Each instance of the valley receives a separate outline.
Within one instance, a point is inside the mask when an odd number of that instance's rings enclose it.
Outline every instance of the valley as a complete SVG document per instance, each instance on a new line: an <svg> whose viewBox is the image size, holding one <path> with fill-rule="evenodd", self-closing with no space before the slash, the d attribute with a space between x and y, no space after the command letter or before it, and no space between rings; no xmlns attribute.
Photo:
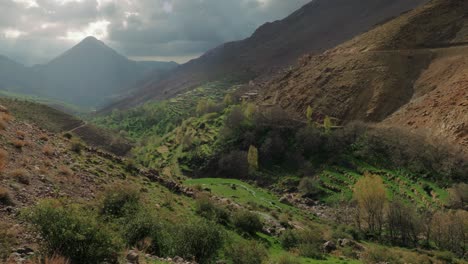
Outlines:
<svg viewBox="0 0 468 264"><path fill-rule="evenodd" d="M375 0L369 1L313 0L285 18L261 25L246 39L223 44L186 63L130 60L94 37L87 37L64 53L46 64L27 67L0 56L0 263L15 264L178 264L346 264L467 263L468 200L468 2L461 0ZM143 13L124 12L125 22L116 29L109 26L106 38L113 46L126 35L121 32L136 26L131 43L136 44L138 33L145 32ZM150 15L169 29L177 26L162 23L183 5L182 1L176 5L167 2L160 13L155 12ZM249 8L265 8L278 2L254 3ZM116 15L123 10L109 8L104 15ZM182 32L177 32L177 43L173 48L181 46ZM119 46L119 51L131 52L129 46ZM196 38L208 37L196 30Z"/></svg>

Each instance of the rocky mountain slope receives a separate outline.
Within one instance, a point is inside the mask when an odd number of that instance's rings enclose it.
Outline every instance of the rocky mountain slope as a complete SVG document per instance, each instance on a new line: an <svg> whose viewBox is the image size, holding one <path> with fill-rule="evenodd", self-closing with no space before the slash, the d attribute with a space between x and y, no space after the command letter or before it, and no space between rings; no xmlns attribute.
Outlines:
<svg viewBox="0 0 468 264"><path fill-rule="evenodd" d="M386 124L410 127L414 129L423 129L430 134L443 136L454 142L467 142L467 129L466 124L468 97L466 53L468 46L468 20L466 16L468 9L468 2L459 0L435 0L349 41L335 48L316 56L310 55L303 57L295 68L277 77L263 87L259 103L265 105L278 105L294 113L301 118L305 118L306 107L311 106L315 111L317 117L327 115L337 118L339 123L346 123L353 120L376 122L385 120Z"/></svg>
<svg viewBox="0 0 468 264"><path fill-rule="evenodd" d="M128 93L130 87L149 74L158 78L166 72L178 65L172 62L138 62L130 60L119 54L104 43L93 37L88 37L63 54L44 65L37 65L33 67L27 67L5 59L0 59L0 77L5 76L0 84L0 89L17 93L31 94L62 101L84 107L94 107L111 102L117 96Z"/></svg>
<svg viewBox="0 0 468 264"><path fill-rule="evenodd" d="M306 5L283 20L265 24L256 30L252 36L244 40L224 44L208 52L199 58L191 61L177 68L168 77L161 80L150 78L141 83L140 90L130 97L110 106L106 110L114 108L126 108L151 99L167 98L182 91L193 88L208 81L219 80L225 78L231 78L244 81L254 78L261 74L268 74L292 63L301 55L308 52L317 53L333 47L351 38L372 28L377 24L396 16L427 1L424 0L371 0L359 1L337 0L316 0Z"/></svg>

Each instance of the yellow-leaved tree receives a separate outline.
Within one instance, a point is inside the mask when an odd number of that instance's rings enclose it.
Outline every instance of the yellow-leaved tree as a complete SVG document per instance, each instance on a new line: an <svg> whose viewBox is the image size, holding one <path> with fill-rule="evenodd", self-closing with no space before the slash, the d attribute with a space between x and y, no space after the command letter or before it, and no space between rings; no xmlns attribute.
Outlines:
<svg viewBox="0 0 468 264"><path fill-rule="evenodd" d="M367 173L355 183L353 190L353 197L357 203L357 213L356 217L358 228L366 231L371 235L380 237L384 223L385 217L385 212L387 204L387 197L385 185L381 177L377 175Z"/></svg>
<svg viewBox="0 0 468 264"><path fill-rule="evenodd" d="M249 167L250 169L255 171L258 170L259 166L258 161L258 150L255 146L251 145L249 148L248 153L248 161Z"/></svg>

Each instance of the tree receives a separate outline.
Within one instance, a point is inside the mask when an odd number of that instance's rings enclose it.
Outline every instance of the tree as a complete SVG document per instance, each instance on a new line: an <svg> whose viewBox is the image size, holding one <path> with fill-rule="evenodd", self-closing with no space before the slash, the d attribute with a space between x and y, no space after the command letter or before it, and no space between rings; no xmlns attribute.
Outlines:
<svg viewBox="0 0 468 264"><path fill-rule="evenodd" d="M318 187L320 187L320 179L317 177L305 177L301 179L301 180L298 187L299 191L304 195L311 198L317 198L322 194L322 190Z"/></svg>
<svg viewBox="0 0 468 264"><path fill-rule="evenodd" d="M453 186L453 187L448 190L449 194L449 205L454 209L464 209L467 207L468 197L468 184L464 183L460 183Z"/></svg>
<svg viewBox="0 0 468 264"><path fill-rule="evenodd" d="M255 171L258 170L259 167L258 162L258 149L254 146L252 144L249 148L248 155L248 160L249 168Z"/></svg>
<svg viewBox="0 0 468 264"><path fill-rule="evenodd" d="M332 122L331 118L328 116L327 115L324 119L323 123L325 131L327 134L330 133L331 130L333 125Z"/></svg>
<svg viewBox="0 0 468 264"><path fill-rule="evenodd" d="M377 175L369 174L366 173L363 177L358 180L354 186L353 191L353 196L357 203L358 208L357 222L360 229L366 228L369 234L380 236L383 226L385 209L387 202L386 189L384 184L382 178Z"/></svg>
<svg viewBox="0 0 468 264"><path fill-rule="evenodd" d="M252 119L256 111L256 105L252 103L247 103L245 107L244 113L245 115L248 119Z"/></svg>
<svg viewBox="0 0 468 264"><path fill-rule="evenodd" d="M225 106L229 106L229 105L233 104L233 96L230 94L226 94L223 100L223 102Z"/></svg>
<svg viewBox="0 0 468 264"><path fill-rule="evenodd" d="M389 206L387 221L388 223L388 229L391 241L396 244L403 246L416 246L418 240L419 230L419 217L414 207L406 204L404 202L397 199L397 200L391 202Z"/></svg>
<svg viewBox="0 0 468 264"><path fill-rule="evenodd" d="M313 114L313 108L310 106L308 106L306 112L306 117L309 124L310 124L314 121L312 120Z"/></svg>

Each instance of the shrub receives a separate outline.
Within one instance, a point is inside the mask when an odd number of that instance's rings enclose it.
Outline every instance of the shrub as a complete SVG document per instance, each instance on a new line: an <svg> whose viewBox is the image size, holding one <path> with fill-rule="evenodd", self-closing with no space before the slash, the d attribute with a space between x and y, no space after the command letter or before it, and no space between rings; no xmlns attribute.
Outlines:
<svg viewBox="0 0 468 264"><path fill-rule="evenodd" d="M250 235L255 235L256 232L260 232L263 228L263 224L260 218L257 214L247 211L242 211L235 213L233 217L233 225L241 231Z"/></svg>
<svg viewBox="0 0 468 264"><path fill-rule="evenodd" d="M391 251L383 247L378 246L376 247L372 247L367 250L361 254L361 260L365 263L373 264L374 263L402 263L398 257Z"/></svg>
<svg viewBox="0 0 468 264"><path fill-rule="evenodd" d="M316 198L320 196L324 192L319 188L320 186L320 180L319 178L305 177L300 181L298 188L301 193L306 196L310 198Z"/></svg>
<svg viewBox="0 0 468 264"><path fill-rule="evenodd" d="M299 264L301 263L299 259L296 257L289 254L286 254L281 256L274 262L272 263L276 264Z"/></svg>
<svg viewBox="0 0 468 264"><path fill-rule="evenodd" d="M42 150L42 153L46 155L47 156L52 156L54 153L54 148L53 150L52 146L48 145L45 145Z"/></svg>
<svg viewBox="0 0 468 264"><path fill-rule="evenodd" d="M26 144L24 140L16 139L12 140L11 142L14 147L18 149L22 149Z"/></svg>
<svg viewBox="0 0 468 264"><path fill-rule="evenodd" d="M310 243L299 244L298 249L299 255L304 257L321 260L325 258L321 250L319 245L311 243Z"/></svg>
<svg viewBox="0 0 468 264"><path fill-rule="evenodd" d="M163 253L163 249L167 246L168 242L164 239L165 227L157 217L148 210L139 210L138 212L125 218L122 222L122 231L124 239L128 246L133 247L137 247L138 249L147 251L155 255L160 255Z"/></svg>
<svg viewBox="0 0 468 264"><path fill-rule="evenodd" d="M8 127L8 123L1 119L0 120L0 130L4 130Z"/></svg>
<svg viewBox="0 0 468 264"><path fill-rule="evenodd" d="M0 171L2 171L6 167L8 160L8 154L5 150L1 149L0 150Z"/></svg>
<svg viewBox="0 0 468 264"><path fill-rule="evenodd" d="M55 201L43 201L29 211L27 218L42 237L45 248L51 253L58 253L68 258L73 262L80 263L95 263L112 262L116 260L119 252L122 248L122 243L116 234L105 225L100 224L97 220L95 215L83 208L74 205L65 207Z"/></svg>
<svg viewBox="0 0 468 264"><path fill-rule="evenodd" d="M39 138L41 141L48 141L49 139L47 135L47 134L44 133L40 135Z"/></svg>
<svg viewBox="0 0 468 264"><path fill-rule="evenodd" d="M101 204L100 214L106 216L116 218L122 217L136 212L140 206L140 194L139 190L135 187L121 184L115 184L110 187L104 192Z"/></svg>
<svg viewBox="0 0 468 264"><path fill-rule="evenodd" d="M16 169L12 171L11 170L10 175L11 177L15 178L15 180L22 184L29 185L30 183L30 176L28 171L24 169Z"/></svg>
<svg viewBox="0 0 468 264"><path fill-rule="evenodd" d="M74 152L80 154L83 148L83 144L78 140L73 140L71 143L70 149Z"/></svg>
<svg viewBox="0 0 468 264"><path fill-rule="evenodd" d="M65 166L60 166L58 171L59 175L67 177L73 176L74 172L69 167Z"/></svg>
<svg viewBox="0 0 468 264"><path fill-rule="evenodd" d="M255 264L262 263L266 259L268 255L267 251L264 246L259 243L255 241L244 241L240 242L234 243L227 248L226 253L227 257L231 259L233 263L240 264Z"/></svg>
<svg viewBox="0 0 468 264"><path fill-rule="evenodd" d="M7 189L0 186L0 204L7 205L12 205L14 204L9 192Z"/></svg>
<svg viewBox="0 0 468 264"><path fill-rule="evenodd" d="M196 200L196 213L201 216L205 218L216 222L220 224L225 225L229 224L230 220L230 215L228 211L224 208L219 205L216 204L207 197L201 197Z"/></svg>
<svg viewBox="0 0 468 264"><path fill-rule="evenodd" d="M17 132L16 130L16 135L18 139L23 140L25 139L26 135L27 134L23 131L18 130Z"/></svg>
<svg viewBox="0 0 468 264"><path fill-rule="evenodd" d="M299 242L299 238L297 234L294 230L290 230L288 229L281 234L280 238L280 242L283 248L287 249L288 250L297 247L300 241Z"/></svg>
<svg viewBox="0 0 468 264"><path fill-rule="evenodd" d="M225 235L220 227L206 220L199 220L191 222L172 226L170 232L172 239L170 248L166 249L166 255L173 256L180 256L186 259L190 259L194 258L198 263L209 263L216 255L219 249L223 247Z"/></svg>
<svg viewBox="0 0 468 264"><path fill-rule="evenodd" d="M11 252L11 248L15 243L15 239L16 241L14 234L8 230L8 226L7 225L2 223L1 225L0 223L0 262L5 261L8 256L9 256Z"/></svg>

